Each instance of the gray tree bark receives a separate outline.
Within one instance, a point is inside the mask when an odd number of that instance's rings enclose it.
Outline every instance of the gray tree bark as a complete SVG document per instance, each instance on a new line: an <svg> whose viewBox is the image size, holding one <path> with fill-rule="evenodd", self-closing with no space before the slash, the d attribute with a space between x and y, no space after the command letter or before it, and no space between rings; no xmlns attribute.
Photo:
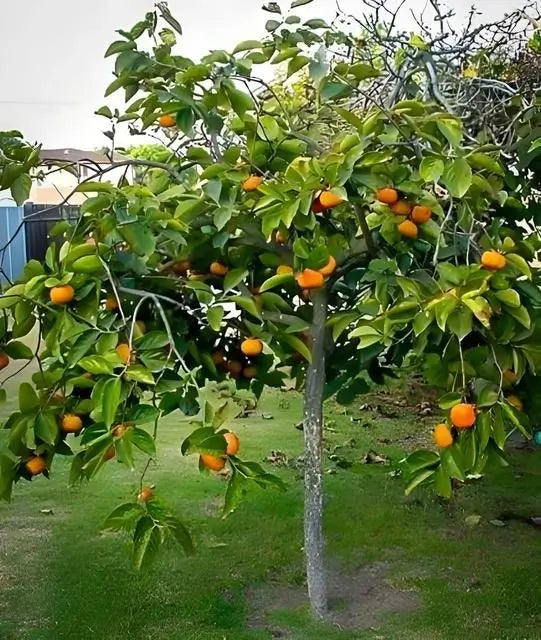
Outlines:
<svg viewBox="0 0 541 640"><path fill-rule="evenodd" d="M322 480L323 400L325 380L325 328L327 313L327 300L325 288L312 291L313 317L311 330L312 344L312 363L308 366L304 402L304 415L303 419L305 451L305 471L304 475L305 487L304 514L304 545L309 599L313 613L318 617L324 617L327 612L327 593L324 560L323 499Z"/></svg>

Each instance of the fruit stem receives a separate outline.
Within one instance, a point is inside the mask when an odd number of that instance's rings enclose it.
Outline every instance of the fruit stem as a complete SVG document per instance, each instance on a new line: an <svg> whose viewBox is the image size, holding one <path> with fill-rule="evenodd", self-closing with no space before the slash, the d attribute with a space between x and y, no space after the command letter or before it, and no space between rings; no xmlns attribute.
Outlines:
<svg viewBox="0 0 541 640"><path fill-rule="evenodd" d="M314 290L312 295L313 309L313 318L310 332L312 339L312 360L307 370L304 404L303 426L305 449L304 459L305 471L304 475L305 487L304 518L304 545L309 599L314 616L321 618L327 614L327 591L324 565L323 498L322 484L323 474L322 454L323 444L323 401L325 381L325 327L327 315L327 301L325 288Z"/></svg>

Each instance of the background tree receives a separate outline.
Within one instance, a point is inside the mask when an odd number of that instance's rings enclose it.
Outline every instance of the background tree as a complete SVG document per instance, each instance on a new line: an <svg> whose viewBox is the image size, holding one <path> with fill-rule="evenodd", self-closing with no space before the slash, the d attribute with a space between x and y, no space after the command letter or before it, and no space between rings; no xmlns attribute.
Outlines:
<svg viewBox="0 0 541 640"><path fill-rule="evenodd" d="M458 53L444 41L444 17L435 13L442 32L430 39L421 20L418 35L392 35L396 19L363 22L360 36L318 19L304 21L270 3L266 38L239 43L233 52L213 51L196 63L174 51L181 27L162 3L109 47L106 55L115 57L115 77L106 94L123 89L128 103L124 114L104 106L97 112L109 120L113 152L117 125L127 121L133 133L151 132L166 139L165 157L153 147L120 162L139 167L136 185L105 183L97 171L77 188L88 195L76 224L61 222L53 232L66 240L60 247L51 244L44 265L30 261L21 280L3 293L3 351L6 357L36 357L41 366L30 383L20 385L19 410L6 421L0 459L2 497L9 498L13 482L48 472L56 455L73 455L72 482L93 477L112 458L140 471L139 499L119 506L108 518L105 526L132 531L134 566L148 562L163 541L171 537L191 551L190 534L144 482L155 448L160 417L179 409L193 418L181 452L198 454L201 470L230 469L224 512L230 512L250 485L282 487L278 479L239 457L239 441L228 427L240 409L230 384L257 394L292 377L304 392L305 484L305 547L309 596L315 615L324 616L327 609L324 563L322 468L323 399L333 396L344 404L399 370L406 360L423 367L428 380L444 389L439 405L449 418L434 429L438 451L415 451L403 464L409 491L427 480L447 499L454 483L480 476L490 459L504 461L504 443L511 429L529 433L538 368L539 273L531 262L539 248L533 205L536 184L532 164L539 153L532 124L540 114L532 91L508 130L507 147L485 136L483 127L451 103L437 82L478 59L483 31L470 26ZM267 63L286 66L286 77L298 80L297 93L276 88L259 77L256 68ZM33 354L19 340L37 324L42 340ZM517 139L529 145L522 165ZM311 1L296 0L291 9Z"/></svg>

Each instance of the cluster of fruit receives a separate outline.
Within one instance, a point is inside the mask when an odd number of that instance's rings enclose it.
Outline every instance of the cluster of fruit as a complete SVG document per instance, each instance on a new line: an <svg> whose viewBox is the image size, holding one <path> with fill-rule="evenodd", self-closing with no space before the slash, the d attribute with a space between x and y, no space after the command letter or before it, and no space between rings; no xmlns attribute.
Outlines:
<svg viewBox="0 0 541 640"><path fill-rule="evenodd" d="M387 205L393 214L405 218L397 227L401 235L411 239L416 239L418 236L418 227L430 220L432 216L432 212L429 207L421 205L415 205L404 198L401 198L397 190L390 187L386 187L378 190L376 196L378 201Z"/></svg>

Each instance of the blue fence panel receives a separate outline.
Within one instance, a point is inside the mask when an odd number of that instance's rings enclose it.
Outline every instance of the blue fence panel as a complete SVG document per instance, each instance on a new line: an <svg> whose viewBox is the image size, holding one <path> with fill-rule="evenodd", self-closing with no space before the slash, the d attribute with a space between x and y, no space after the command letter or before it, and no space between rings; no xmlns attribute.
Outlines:
<svg viewBox="0 0 541 640"><path fill-rule="evenodd" d="M6 282L6 276L11 281L16 280L21 274L26 261L25 229L23 224L23 207L11 206L0 206L0 278L2 282Z"/></svg>

